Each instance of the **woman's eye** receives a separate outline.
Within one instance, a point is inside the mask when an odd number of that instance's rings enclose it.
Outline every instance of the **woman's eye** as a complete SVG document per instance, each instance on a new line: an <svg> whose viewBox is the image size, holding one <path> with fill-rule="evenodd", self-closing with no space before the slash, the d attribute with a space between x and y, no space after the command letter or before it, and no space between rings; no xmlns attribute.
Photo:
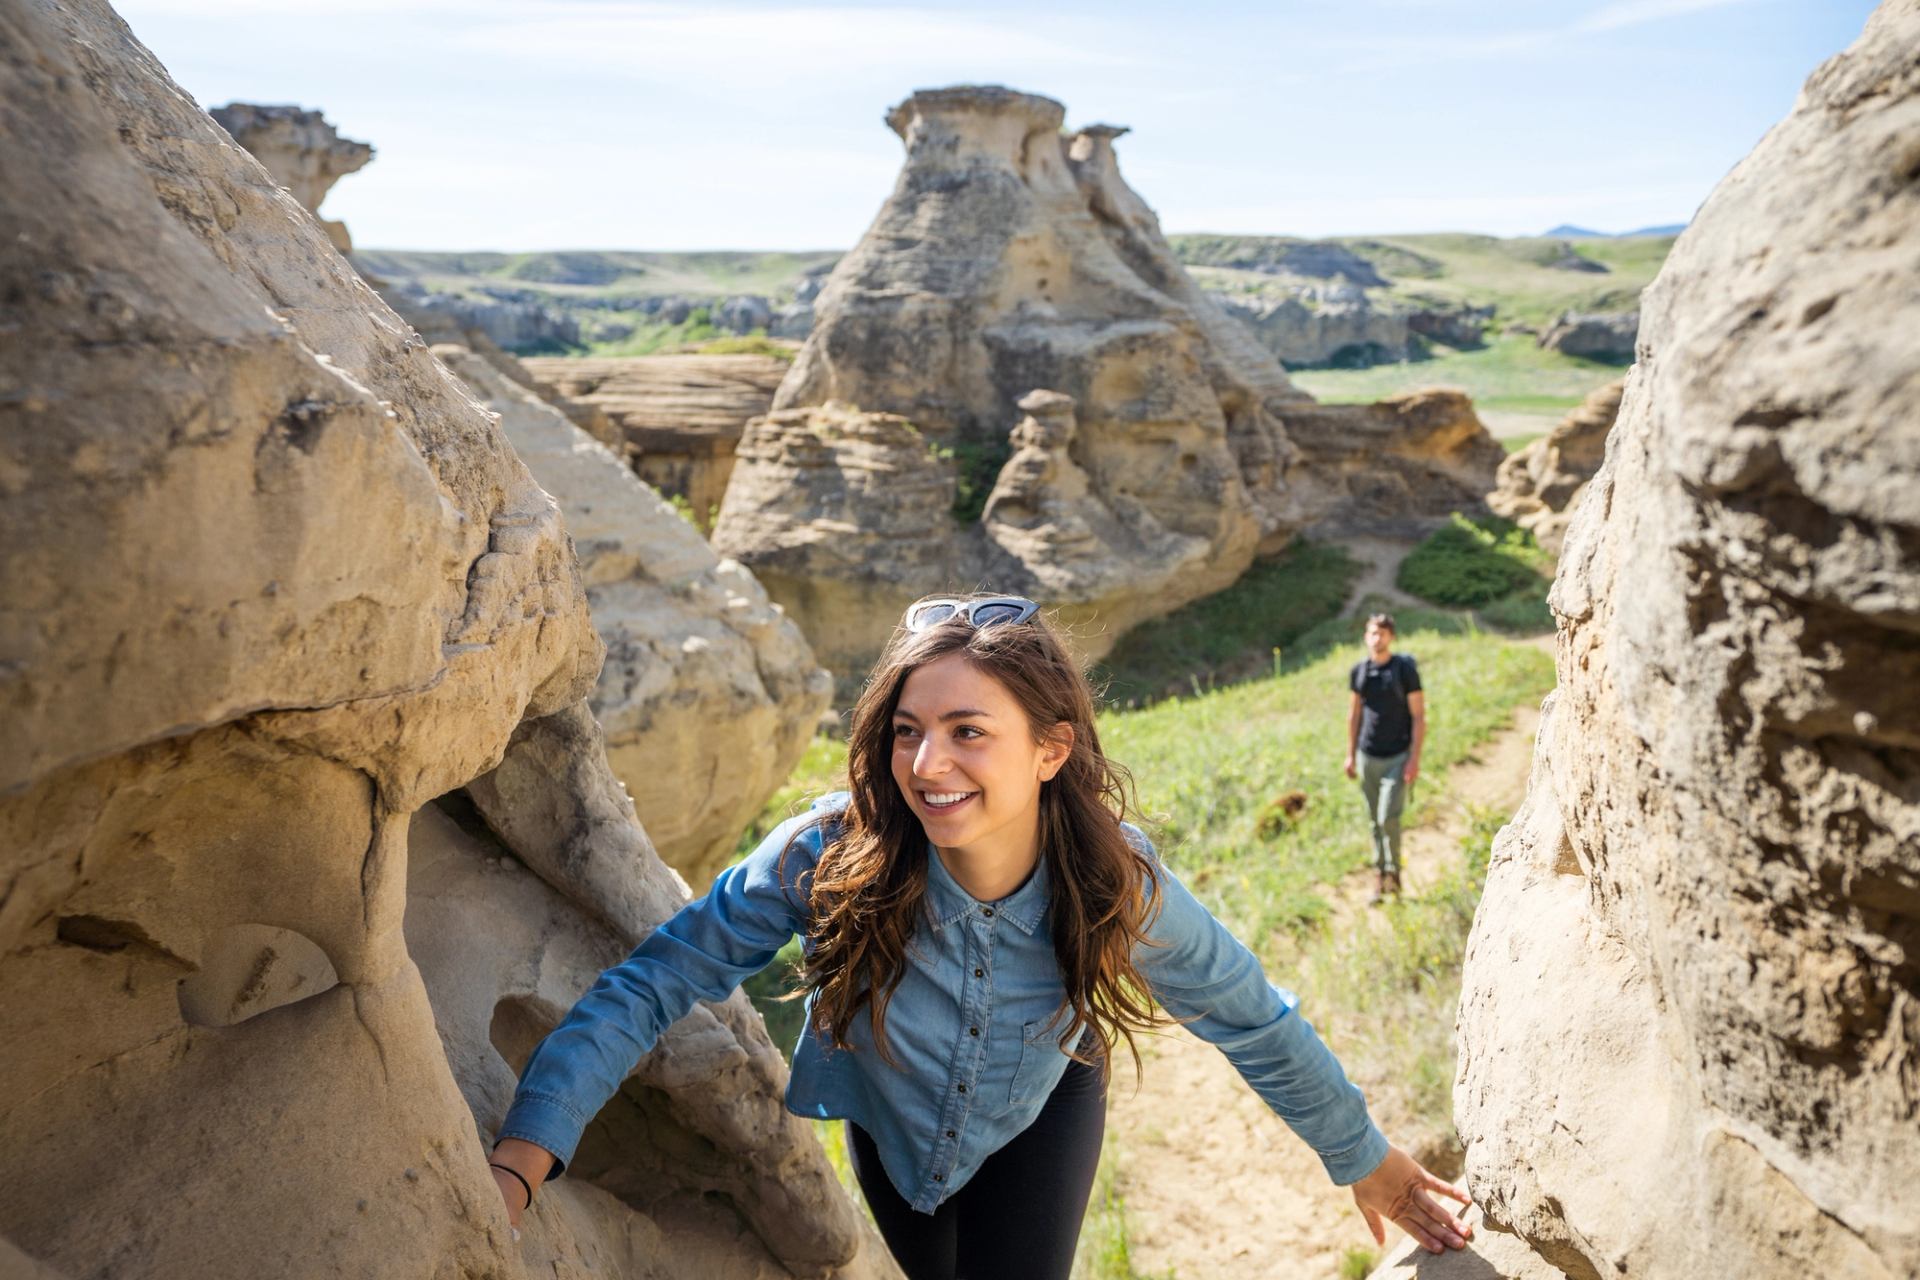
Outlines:
<svg viewBox="0 0 1920 1280"><path fill-rule="evenodd" d="M912 726L904 724L897 724L893 726L893 734L896 739L908 738L912 736L915 732Z"/></svg>
<svg viewBox="0 0 1920 1280"><path fill-rule="evenodd" d="M970 739L982 736L982 731L975 726L963 725L954 731L955 738Z"/></svg>

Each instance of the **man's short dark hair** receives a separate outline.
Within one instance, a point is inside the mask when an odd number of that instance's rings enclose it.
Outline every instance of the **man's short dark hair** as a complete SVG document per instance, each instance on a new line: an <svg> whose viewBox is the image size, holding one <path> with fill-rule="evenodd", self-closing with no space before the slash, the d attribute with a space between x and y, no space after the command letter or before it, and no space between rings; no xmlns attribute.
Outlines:
<svg viewBox="0 0 1920 1280"><path fill-rule="evenodd" d="M1377 626L1397 636L1397 630L1392 614L1384 612L1380 612L1369 616L1367 626Z"/></svg>

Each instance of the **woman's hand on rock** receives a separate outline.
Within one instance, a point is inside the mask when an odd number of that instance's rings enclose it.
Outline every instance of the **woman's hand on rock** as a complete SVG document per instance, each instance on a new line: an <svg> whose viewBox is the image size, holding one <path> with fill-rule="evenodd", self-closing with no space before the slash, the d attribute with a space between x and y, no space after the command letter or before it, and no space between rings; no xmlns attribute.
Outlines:
<svg viewBox="0 0 1920 1280"><path fill-rule="evenodd" d="M512 1138L505 1138L498 1143L489 1158L490 1172L503 1199L516 1240L523 1217L531 1205L530 1190L541 1185L556 1161L551 1154L535 1144Z"/></svg>
<svg viewBox="0 0 1920 1280"><path fill-rule="evenodd" d="M1463 1190L1431 1173L1404 1150L1394 1145L1375 1171L1352 1185L1353 1197L1377 1243L1385 1244L1384 1220L1392 1220L1431 1253L1463 1248L1472 1236L1472 1228L1434 1199L1435 1194L1454 1199L1464 1206L1472 1202Z"/></svg>

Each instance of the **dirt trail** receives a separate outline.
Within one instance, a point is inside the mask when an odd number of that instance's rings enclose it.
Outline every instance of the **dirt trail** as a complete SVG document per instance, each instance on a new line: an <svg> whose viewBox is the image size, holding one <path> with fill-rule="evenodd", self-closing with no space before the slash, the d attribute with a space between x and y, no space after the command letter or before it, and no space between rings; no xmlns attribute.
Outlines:
<svg viewBox="0 0 1920 1280"><path fill-rule="evenodd" d="M1350 589L1344 612L1351 613L1369 596L1381 597L1391 602L1395 607L1424 605L1418 599L1400 590L1395 584L1400 565L1416 544L1412 541L1369 537L1356 537L1344 541L1343 546L1357 559L1368 566Z"/></svg>
<svg viewBox="0 0 1920 1280"><path fill-rule="evenodd" d="M1117 1157L1134 1269L1144 1275L1176 1274L1183 1280L1266 1280L1271 1276L1334 1277L1346 1248L1374 1244L1347 1191L1330 1185L1317 1158L1249 1091L1218 1050L1178 1030L1142 1040L1144 1079L1137 1092L1124 1062L1116 1072L1107 1139ZM1408 890L1419 893L1459 858L1469 803L1511 812L1524 796L1539 712L1529 704L1516 709L1512 725L1450 771L1447 803L1406 834L1403 847ZM1354 874L1335 889L1336 924L1365 912L1372 875ZM1379 1115L1382 1127L1393 1136L1393 1116ZM1287 974L1275 973L1274 980L1288 986ZM1389 1249L1402 1237L1392 1229Z"/></svg>

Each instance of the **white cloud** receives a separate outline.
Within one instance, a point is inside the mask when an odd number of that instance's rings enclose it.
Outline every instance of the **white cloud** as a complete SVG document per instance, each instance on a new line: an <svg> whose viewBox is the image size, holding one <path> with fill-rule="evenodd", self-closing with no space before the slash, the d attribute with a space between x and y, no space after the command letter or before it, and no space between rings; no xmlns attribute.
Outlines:
<svg viewBox="0 0 1920 1280"><path fill-rule="evenodd" d="M1749 4L1755 0L1617 0L1589 14L1577 23L1575 29L1586 32L1613 30L1714 9Z"/></svg>

